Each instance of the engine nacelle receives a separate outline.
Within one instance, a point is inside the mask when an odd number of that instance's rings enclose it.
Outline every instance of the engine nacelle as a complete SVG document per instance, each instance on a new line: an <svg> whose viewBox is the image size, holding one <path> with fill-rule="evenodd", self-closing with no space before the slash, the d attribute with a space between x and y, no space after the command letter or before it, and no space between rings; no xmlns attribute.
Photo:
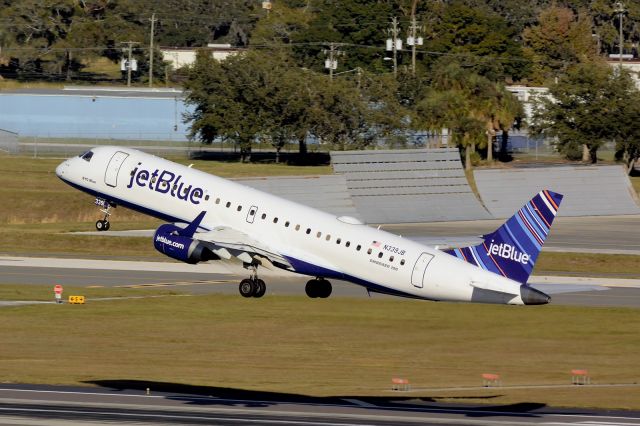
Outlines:
<svg viewBox="0 0 640 426"><path fill-rule="evenodd" d="M156 231L154 237L154 247L160 252L172 258L191 264L195 264L202 261L215 260L220 258L208 248L206 244L201 241L192 238L179 235L180 228L170 224L166 224L160 226Z"/></svg>

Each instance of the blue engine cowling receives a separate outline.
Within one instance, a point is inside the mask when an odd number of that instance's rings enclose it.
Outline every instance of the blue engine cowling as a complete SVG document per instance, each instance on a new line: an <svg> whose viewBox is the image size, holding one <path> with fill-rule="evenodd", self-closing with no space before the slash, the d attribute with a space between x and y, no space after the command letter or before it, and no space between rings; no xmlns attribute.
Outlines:
<svg viewBox="0 0 640 426"><path fill-rule="evenodd" d="M195 264L202 261L213 260L220 258L208 248L206 243L186 236L179 235L181 229L174 225L168 224L160 226L156 231L154 237L154 247L160 252L172 258L191 264Z"/></svg>

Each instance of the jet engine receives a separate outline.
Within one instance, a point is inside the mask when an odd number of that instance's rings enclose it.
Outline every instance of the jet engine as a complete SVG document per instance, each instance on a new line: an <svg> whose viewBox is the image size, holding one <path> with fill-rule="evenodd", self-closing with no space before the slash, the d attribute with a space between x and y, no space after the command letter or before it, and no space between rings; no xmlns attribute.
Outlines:
<svg viewBox="0 0 640 426"><path fill-rule="evenodd" d="M191 264L195 264L199 262L220 259L209 247L207 243L186 236L180 235L181 228L171 224L166 224L160 226L156 231L154 237L154 247L163 254L177 260Z"/></svg>

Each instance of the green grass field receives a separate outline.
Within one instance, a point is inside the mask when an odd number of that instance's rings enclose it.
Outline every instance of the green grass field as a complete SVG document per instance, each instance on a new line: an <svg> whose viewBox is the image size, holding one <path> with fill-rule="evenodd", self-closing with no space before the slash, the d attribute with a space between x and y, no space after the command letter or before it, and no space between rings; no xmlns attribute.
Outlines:
<svg viewBox="0 0 640 426"><path fill-rule="evenodd" d="M0 355L0 375L3 381L62 384L84 384L120 380L168 383L316 396L390 396L390 378L408 377L416 391L398 396L461 402L500 404L527 402L560 406L640 408L640 387L618 388L581 387L510 390L508 386L569 384L571 368L587 368L595 385L640 382L637 333L640 328L640 310L549 306L519 307L441 303L395 299L363 299L341 298L318 300L289 296L244 299L236 296L210 295L103 301L88 300L86 305L37 305L0 308L0 332L3 340ZM487 372L501 374L505 388L456 391L422 391L418 388L480 387L482 373ZM112 295L113 289L73 289L95 297ZM24 287L0 286L0 296L14 295ZM50 296L51 288L34 286L27 291ZM130 291L117 289L119 297Z"/></svg>

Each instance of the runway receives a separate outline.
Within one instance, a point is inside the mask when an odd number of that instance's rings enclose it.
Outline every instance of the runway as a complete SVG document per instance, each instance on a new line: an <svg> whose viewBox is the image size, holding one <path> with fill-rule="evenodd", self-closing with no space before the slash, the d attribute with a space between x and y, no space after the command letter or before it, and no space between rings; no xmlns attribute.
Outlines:
<svg viewBox="0 0 640 426"><path fill-rule="evenodd" d="M155 262L99 260L56 258L37 258L0 256L0 284L48 285L52 287L56 285L84 287L165 288L192 294L238 294L238 282L248 274L239 266L222 262L211 262L207 264L190 265L176 262ZM563 305L640 307L640 280L624 279L567 277L534 277L530 281L541 290L560 289L566 293L552 295L553 303ZM267 295L304 295L304 286L308 277L282 271L270 271L262 268L261 276L267 283ZM364 288L344 281L332 280L333 290L332 297L371 297L375 298L390 297L374 293L369 294Z"/></svg>
<svg viewBox="0 0 640 426"><path fill-rule="evenodd" d="M189 424L234 425L258 424L265 425L361 426L404 425L575 425L594 426L599 425L640 426L640 413L636 412L550 408L542 404L528 403L498 406L482 405L477 406L441 404L428 399L411 399L410 395L392 395L388 397L366 398L349 397L339 398L319 398L211 388L197 388L198 392L193 393L165 390L161 392L155 391L153 382L148 396L143 382L134 382L132 386L75 387L19 385L0 385L0 425L54 425L81 424L85 425L104 424Z"/></svg>

